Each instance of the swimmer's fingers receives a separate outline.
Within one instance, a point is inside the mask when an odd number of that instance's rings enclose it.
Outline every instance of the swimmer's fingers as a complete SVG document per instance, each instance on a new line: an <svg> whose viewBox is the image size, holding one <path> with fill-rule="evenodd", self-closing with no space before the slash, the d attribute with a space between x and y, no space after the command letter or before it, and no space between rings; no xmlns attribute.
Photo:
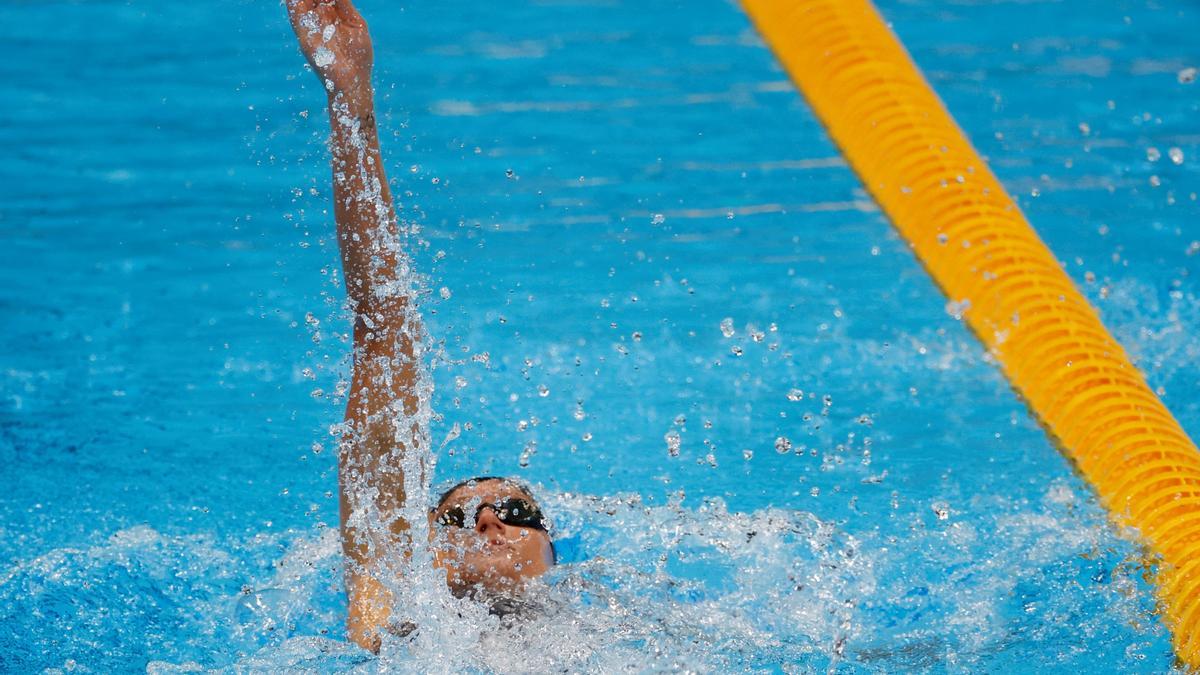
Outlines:
<svg viewBox="0 0 1200 675"><path fill-rule="evenodd" d="M334 0L285 0L290 20L293 28L298 35L321 31L327 26L337 24L339 20L339 13Z"/></svg>
<svg viewBox="0 0 1200 675"><path fill-rule="evenodd" d="M313 37L319 31L318 16L315 10L315 0L284 0L288 13L288 17L294 32L298 39L302 50L309 57L315 48Z"/></svg>
<svg viewBox="0 0 1200 675"><path fill-rule="evenodd" d="M351 26L360 27L365 25L365 21L354 6L352 0L334 0L335 5L340 19L345 23Z"/></svg>
<svg viewBox="0 0 1200 675"><path fill-rule="evenodd" d="M303 23L303 19L304 15L312 12L314 8L314 4L313 0L285 0L285 4L291 25L297 36L303 36L307 31Z"/></svg>
<svg viewBox="0 0 1200 675"><path fill-rule="evenodd" d="M339 23L337 8L336 10L334 0L316 0L313 3L313 12L318 18L318 22L317 31L324 31L326 27Z"/></svg>
<svg viewBox="0 0 1200 675"><path fill-rule="evenodd" d="M340 23L338 11L333 0L285 0L291 24L305 54L310 57L320 45L325 43L329 36L327 29Z"/></svg>
<svg viewBox="0 0 1200 675"><path fill-rule="evenodd" d="M299 16L307 12L312 11L314 4L314 0L285 0L285 5L294 26Z"/></svg>

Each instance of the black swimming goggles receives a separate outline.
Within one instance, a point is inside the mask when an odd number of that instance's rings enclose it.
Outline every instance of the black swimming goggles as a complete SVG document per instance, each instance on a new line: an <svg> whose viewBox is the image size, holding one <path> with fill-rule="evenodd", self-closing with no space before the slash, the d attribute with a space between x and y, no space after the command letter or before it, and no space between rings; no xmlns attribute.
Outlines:
<svg viewBox="0 0 1200 675"><path fill-rule="evenodd" d="M517 497L508 497L492 502L483 502L475 510L476 521L483 508L492 508L499 520L505 525L530 528L543 531L547 531L546 523L543 515L539 509L528 501ZM443 526L466 527L466 514L462 505L457 505L444 510L436 519L438 524Z"/></svg>

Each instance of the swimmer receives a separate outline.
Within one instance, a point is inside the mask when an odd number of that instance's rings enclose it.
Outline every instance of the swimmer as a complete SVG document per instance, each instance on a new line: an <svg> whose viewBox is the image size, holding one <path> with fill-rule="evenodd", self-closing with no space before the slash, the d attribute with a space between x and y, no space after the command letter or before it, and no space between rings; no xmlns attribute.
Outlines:
<svg viewBox="0 0 1200 675"><path fill-rule="evenodd" d="M410 524L400 516L406 500L404 462L423 441L413 420L419 408L421 379L419 348L424 332L402 269L410 264L401 246L398 225L379 147L371 79L374 53L366 24L350 0L284 0L302 52L325 88L330 119L335 218L347 294L354 320L352 378L339 454L340 521L348 598L348 638L367 649L378 650L383 630L401 631L392 611L393 598L381 579L379 557L388 551L411 552ZM445 572L447 585L456 596L480 598L517 596L529 580L546 572L557 561L546 521L529 489L512 479L481 476L448 489L428 513L435 566ZM378 514L388 526L372 525L371 513Z"/></svg>

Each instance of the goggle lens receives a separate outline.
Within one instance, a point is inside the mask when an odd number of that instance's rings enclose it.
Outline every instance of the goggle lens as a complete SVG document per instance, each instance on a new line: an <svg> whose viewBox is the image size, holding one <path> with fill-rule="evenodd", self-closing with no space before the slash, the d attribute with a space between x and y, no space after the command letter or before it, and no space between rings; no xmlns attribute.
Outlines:
<svg viewBox="0 0 1200 675"><path fill-rule="evenodd" d="M477 507L475 511L476 521L481 510L490 507L495 512L498 519L506 525L536 529L546 531L543 515L538 508L521 498L509 497L493 503L484 503ZM443 526L466 527L466 513L461 505L457 505L444 510L437 518L437 522Z"/></svg>

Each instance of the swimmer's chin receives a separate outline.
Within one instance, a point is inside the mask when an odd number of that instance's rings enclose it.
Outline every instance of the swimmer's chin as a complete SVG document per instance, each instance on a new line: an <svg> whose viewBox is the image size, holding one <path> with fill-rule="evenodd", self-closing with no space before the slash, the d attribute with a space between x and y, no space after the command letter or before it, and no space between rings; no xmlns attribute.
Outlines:
<svg viewBox="0 0 1200 675"><path fill-rule="evenodd" d="M451 592L455 597L481 599L492 596L515 596L524 592L526 584L524 579L516 579L496 573L469 574L448 574L447 583Z"/></svg>
<svg viewBox="0 0 1200 675"><path fill-rule="evenodd" d="M519 570L514 567L512 552L498 551L493 556L481 555L473 556L455 569L447 569L447 584L456 597L471 597L490 594L512 595L523 593L530 579L520 576Z"/></svg>

